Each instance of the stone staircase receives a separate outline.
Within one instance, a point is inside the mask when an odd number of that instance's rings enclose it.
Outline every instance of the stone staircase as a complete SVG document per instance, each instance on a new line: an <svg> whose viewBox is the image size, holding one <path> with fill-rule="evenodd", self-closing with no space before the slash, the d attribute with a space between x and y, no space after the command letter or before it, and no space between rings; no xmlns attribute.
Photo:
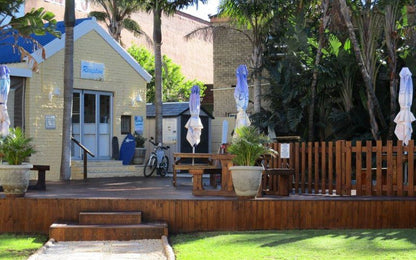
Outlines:
<svg viewBox="0 0 416 260"><path fill-rule="evenodd" d="M142 223L142 212L79 212L79 223L68 223L60 222L52 224L49 229L49 238L53 238L57 241L92 241L115 240L123 241L145 239L160 239L163 235L168 236L168 226L166 222Z"/></svg>
<svg viewBox="0 0 416 260"><path fill-rule="evenodd" d="M123 165L122 161L116 160L89 160L87 163L87 178L95 178L118 177L124 177L143 176L143 171L144 165ZM72 160L71 173L72 179L83 179L83 160Z"/></svg>

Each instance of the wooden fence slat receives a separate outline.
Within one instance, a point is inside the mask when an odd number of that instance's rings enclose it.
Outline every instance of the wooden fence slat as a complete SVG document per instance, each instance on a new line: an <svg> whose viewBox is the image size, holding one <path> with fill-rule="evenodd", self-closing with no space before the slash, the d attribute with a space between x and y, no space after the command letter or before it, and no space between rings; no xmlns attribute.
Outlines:
<svg viewBox="0 0 416 260"><path fill-rule="evenodd" d="M387 167L386 186L386 190L387 196L392 196L392 178L396 169L394 168L396 168L393 161L393 144L392 140L388 140L387 143Z"/></svg>
<svg viewBox="0 0 416 260"><path fill-rule="evenodd" d="M407 147L408 149L408 159L409 157L408 164L408 174L407 172L408 180L407 184L408 196L413 196L415 195L414 190L414 176L415 172L414 165L414 140L410 140Z"/></svg>
<svg viewBox="0 0 416 260"><path fill-rule="evenodd" d="M282 160L272 160L272 164L270 168L277 168L281 167L281 163L280 161ZM276 151L280 152L281 151L280 148L281 144L273 143L272 148Z"/></svg>
<svg viewBox="0 0 416 260"><path fill-rule="evenodd" d="M402 141L399 140L397 144L397 159L396 163L397 167L396 176L396 180L393 179L393 185L396 184L397 190L396 196L402 196L404 195L403 190L403 164L404 160L403 155L403 145ZM406 158L406 164L408 160Z"/></svg>
<svg viewBox="0 0 416 260"><path fill-rule="evenodd" d="M319 157L319 142L315 142L314 145L314 167L314 194L319 194Z"/></svg>
<svg viewBox="0 0 416 260"><path fill-rule="evenodd" d="M312 142L308 142L308 193L311 194L312 192L312 148L313 144Z"/></svg>
<svg viewBox="0 0 416 260"><path fill-rule="evenodd" d="M382 191L382 141L380 140L379 139L376 143L376 189L375 193L377 196L381 196L383 192Z"/></svg>
<svg viewBox="0 0 416 260"><path fill-rule="evenodd" d="M351 159L352 155L351 141L347 141L346 143L345 141L345 185L346 183L344 193L345 194L349 196L351 195L351 184L352 158Z"/></svg>
<svg viewBox="0 0 416 260"><path fill-rule="evenodd" d="M326 144L325 142L321 142L321 182L321 192L322 194L326 194Z"/></svg>
<svg viewBox="0 0 416 260"><path fill-rule="evenodd" d="M301 192L304 193L305 193L305 181L306 163L306 144L304 141L302 144L302 154L301 152L302 157L302 161L301 176Z"/></svg>
<svg viewBox="0 0 416 260"><path fill-rule="evenodd" d="M294 146L294 160L295 178L295 193L298 193L299 191L299 160L300 162L299 153L299 142L296 142Z"/></svg>
<svg viewBox="0 0 416 260"><path fill-rule="evenodd" d="M336 179L336 194L338 195L342 195L342 148L343 142L342 140L338 140L337 142L336 140L336 153L335 157L336 163L336 169L335 173Z"/></svg>
<svg viewBox="0 0 416 260"><path fill-rule="evenodd" d="M333 193L333 176L334 170L333 165L334 167L333 160L333 142L328 142L328 186L329 194L332 195Z"/></svg>
<svg viewBox="0 0 416 260"><path fill-rule="evenodd" d="M366 145L365 149L366 153L366 162L365 181L365 189L366 189L365 193L367 196L371 196L372 190L372 145L371 141L366 141Z"/></svg>
<svg viewBox="0 0 416 260"><path fill-rule="evenodd" d="M363 194L362 187L362 144L360 140L356 141L356 152L355 156L356 162L356 194L357 196L361 196Z"/></svg>

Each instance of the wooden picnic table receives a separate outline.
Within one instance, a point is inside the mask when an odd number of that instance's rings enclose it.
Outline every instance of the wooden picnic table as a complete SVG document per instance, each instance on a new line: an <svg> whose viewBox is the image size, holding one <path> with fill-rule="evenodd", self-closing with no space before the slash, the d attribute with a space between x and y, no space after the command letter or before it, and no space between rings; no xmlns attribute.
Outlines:
<svg viewBox="0 0 416 260"><path fill-rule="evenodd" d="M173 185L176 186L176 175L178 170L187 170L193 177L193 189L192 194L195 195L224 196L236 196L233 187L230 170L229 169L232 165L232 160L235 155L225 154L197 153L174 153L173 174ZM213 190L206 190L203 185L202 178L204 173L206 174L210 174L210 185L216 187L216 175L221 173L221 186L220 190L215 189ZM193 159L194 163L190 162L185 159Z"/></svg>

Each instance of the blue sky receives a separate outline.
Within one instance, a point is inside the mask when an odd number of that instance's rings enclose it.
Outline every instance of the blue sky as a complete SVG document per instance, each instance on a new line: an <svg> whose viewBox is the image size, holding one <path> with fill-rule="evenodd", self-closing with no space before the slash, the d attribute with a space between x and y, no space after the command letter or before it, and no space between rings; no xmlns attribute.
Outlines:
<svg viewBox="0 0 416 260"><path fill-rule="evenodd" d="M206 4L199 3L198 5L198 9L197 10L195 5L182 10L184 12L195 16L207 21L209 21L208 15L213 15L217 13L217 9L220 0L207 0Z"/></svg>

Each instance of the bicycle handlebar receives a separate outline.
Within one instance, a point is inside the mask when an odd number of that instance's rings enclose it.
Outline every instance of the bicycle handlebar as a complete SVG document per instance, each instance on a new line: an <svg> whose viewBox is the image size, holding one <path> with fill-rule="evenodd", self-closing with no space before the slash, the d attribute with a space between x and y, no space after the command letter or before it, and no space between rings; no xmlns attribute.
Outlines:
<svg viewBox="0 0 416 260"><path fill-rule="evenodd" d="M169 146L163 146L161 143L160 147L156 142L153 141L153 137L150 137L149 142L155 146L159 147L164 150L167 150L171 147Z"/></svg>

